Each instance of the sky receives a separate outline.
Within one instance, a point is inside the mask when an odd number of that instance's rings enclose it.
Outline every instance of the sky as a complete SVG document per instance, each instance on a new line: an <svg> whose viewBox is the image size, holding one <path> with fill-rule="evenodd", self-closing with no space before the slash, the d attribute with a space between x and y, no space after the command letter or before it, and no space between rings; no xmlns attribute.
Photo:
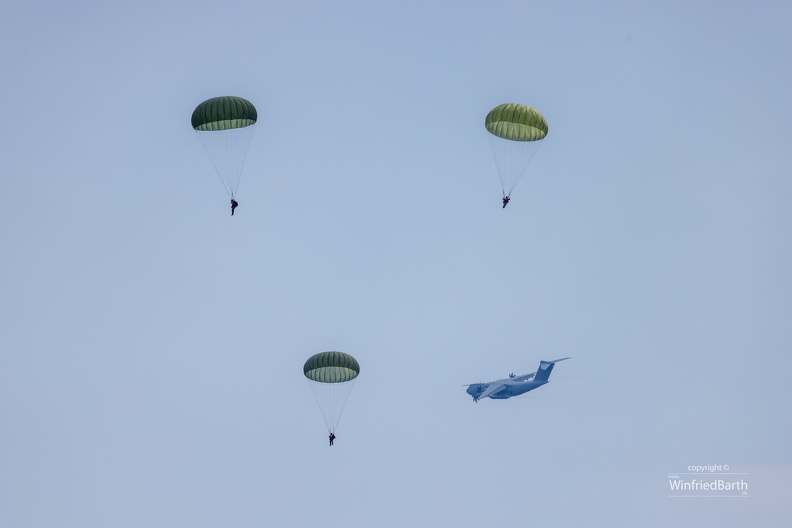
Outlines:
<svg viewBox="0 0 792 528"><path fill-rule="evenodd" d="M269 1L9 2L0 15L3 114L0 209L0 525L15 528L70 527L467 526L514 522L547 526L789 526L792 486L789 415L792 321L792 149L792 69L792 3L766 1L634 2ZM226 94L247 98L259 110L232 218L222 186L189 121L201 101ZM550 130L505 209L484 122L488 110L502 103L524 103L543 113ZM362 369L340 422L334 447L301 369L308 356L336 349L356 356ZM462 385L535 371L540 361L563 357L546 386L519 398L473 402ZM671 478L702 464L720 469L686 478L745 480L747 496L669 497Z"/></svg>

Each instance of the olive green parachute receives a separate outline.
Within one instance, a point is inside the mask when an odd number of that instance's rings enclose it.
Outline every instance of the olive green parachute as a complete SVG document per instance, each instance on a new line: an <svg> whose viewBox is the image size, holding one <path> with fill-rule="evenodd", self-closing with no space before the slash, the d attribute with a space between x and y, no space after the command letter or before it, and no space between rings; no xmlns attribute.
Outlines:
<svg viewBox="0 0 792 528"><path fill-rule="evenodd" d="M342 352L330 351L316 354L307 360L304 366L304 374L307 378L317 382L326 383L340 383L352 380L358 376L360 371L359 365L356 359L350 355Z"/></svg>
<svg viewBox="0 0 792 528"><path fill-rule="evenodd" d="M492 109L487 115L485 121L485 128L489 133L490 143L501 183L504 198L509 196L525 172L533 157L548 132L548 126L543 116L536 110L525 105L512 103L500 105Z"/></svg>
<svg viewBox="0 0 792 528"><path fill-rule="evenodd" d="M191 123L195 130L206 131L221 131L247 127L256 123L257 119L257 112L253 104L240 97L226 96L212 98L198 105L192 115Z"/></svg>
<svg viewBox="0 0 792 528"><path fill-rule="evenodd" d="M486 129L492 134L500 138L513 141L535 141L543 139L547 135L548 126L543 116L536 110L527 106L519 104L504 104L496 107L489 112L485 121Z"/></svg>
<svg viewBox="0 0 792 528"><path fill-rule="evenodd" d="M314 395L329 432L334 433L355 381L361 371L358 361L351 355L336 351L329 351L316 354L312 356L305 362L303 370Z"/></svg>
<svg viewBox="0 0 792 528"><path fill-rule="evenodd" d="M258 119L257 111L253 104L240 97L226 96L212 98L198 105L192 114L191 123L199 137L229 196L233 199L237 192L254 125Z"/></svg>

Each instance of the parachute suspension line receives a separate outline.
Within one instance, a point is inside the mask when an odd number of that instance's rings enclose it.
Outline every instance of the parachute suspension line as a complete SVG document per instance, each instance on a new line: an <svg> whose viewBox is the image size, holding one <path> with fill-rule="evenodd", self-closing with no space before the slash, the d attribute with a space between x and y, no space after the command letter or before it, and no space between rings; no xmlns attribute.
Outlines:
<svg viewBox="0 0 792 528"><path fill-rule="evenodd" d="M333 432L337 426L354 383L352 382L327 384L323 383L319 383L317 388L312 381L312 388L317 399L319 406L329 432Z"/></svg>
<svg viewBox="0 0 792 528"><path fill-rule="evenodd" d="M336 418L335 423L332 428L333 433L336 426L337 426L347 402L350 394L354 386L355 380L341 384L346 386L343 389L344 394L341 396L341 400L338 403L338 413Z"/></svg>
<svg viewBox="0 0 792 528"><path fill-rule="evenodd" d="M238 188L249 145L255 125L241 128L217 131L196 131L229 197L234 198Z"/></svg>
<svg viewBox="0 0 792 528"><path fill-rule="evenodd" d="M490 143L502 187L504 197L509 196L520 180L542 142L543 141L513 141L489 135Z"/></svg>
<svg viewBox="0 0 792 528"><path fill-rule="evenodd" d="M354 386L354 378L353 380L341 383L323 383L307 380L314 395L327 428L328 433L333 433L339 422L349 396Z"/></svg>
<svg viewBox="0 0 792 528"><path fill-rule="evenodd" d="M227 178L222 177L230 170L230 164L227 159L224 161L223 151L229 149L225 145L230 142L230 131L196 131L196 132L208 155L220 181L229 196L232 197L232 190L227 182Z"/></svg>

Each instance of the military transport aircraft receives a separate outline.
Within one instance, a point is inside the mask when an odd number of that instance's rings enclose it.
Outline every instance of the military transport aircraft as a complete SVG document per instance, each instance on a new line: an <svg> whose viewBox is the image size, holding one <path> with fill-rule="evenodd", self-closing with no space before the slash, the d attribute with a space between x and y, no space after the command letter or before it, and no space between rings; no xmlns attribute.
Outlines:
<svg viewBox="0 0 792 528"><path fill-rule="evenodd" d="M567 357L550 361L541 361L538 372L517 376L510 374L509 378L501 379L488 383L469 384L466 392L471 395L476 403L479 399L488 397L494 399L506 399L514 396L518 396L537 388L549 382L549 378L555 363L571 358Z"/></svg>

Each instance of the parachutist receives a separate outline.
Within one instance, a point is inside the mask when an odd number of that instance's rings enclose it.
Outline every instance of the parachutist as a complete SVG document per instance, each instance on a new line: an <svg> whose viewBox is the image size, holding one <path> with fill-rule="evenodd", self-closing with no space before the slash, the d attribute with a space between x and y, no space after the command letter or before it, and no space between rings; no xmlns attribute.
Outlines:
<svg viewBox="0 0 792 528"><path fill-rule="evenodd" d="M546 120L536 109L520 104L508 103L493 108L487 115L485 119L485 128L489 132L492 149L504 197L503 208L507 205L509 196L526 170L533 156L548 133L548 126Z"/></svg>
<svg viewBox="0 0 792 528"><path fill-rule="evenodd" d="M331 444L335 438L335 430L355 380L359 376L360 366L356 359L351 355L336 351L328 351L312 355L305 363L303 367L303 372L309 383L310 388L313 393L325 423Z"/></svg>
<svg viewBox="0 0 792 528"><path fill-rule="evenodd" d="M233 199L238 189L245 157L254 126L258 118L256 109L252 103L241 97L223 96L209 99L198 105L193 112L190 122L206 151L228 196Z"/></svg>
<svg viewBox="0 0 792 528"><path fill-rule="evenodd" d="M232 198L231 201L231 214L233 217L235 208L239 205L237 201L236 200Z"/></svg>
<svg viewBox="0 0 792 528"><path fill-rule="evenodd" d="M508 203L509 203L510 199L509 195L502 198L503 203L503 207L501 208L505 208Z"/></svg>

